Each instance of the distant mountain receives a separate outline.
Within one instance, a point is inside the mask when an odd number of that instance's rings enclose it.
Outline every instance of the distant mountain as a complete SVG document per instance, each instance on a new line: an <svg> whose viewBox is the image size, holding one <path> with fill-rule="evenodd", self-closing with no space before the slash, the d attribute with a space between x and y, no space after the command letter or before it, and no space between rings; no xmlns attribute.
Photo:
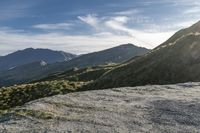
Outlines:
<svg viewBox="0 0 200 133"><path fill-rule="evenodd" d="M123 45L122 45L105 50L97 52L86 54L76 58L68 62L63 63L59 65L58 70L63 70L63 69L76 67L81 68L85 67L90 66L102 65L112 63L120 63L124 61L126 61L136 56L140 56L149 52L149 50L145 48L141 47L138 47L132 44L125 44Z"/></svg>
<svg viewBox="0 0 200 133"><path fill-rule="evenodd" d="M10 85L22 83L31 81L41 79L48 76L49 74L66 71L75 67L80 68L91 66L101 65L113 63L120 63L130 59L136 56L139 56L144 54L148 52L149 50L145 48L135 46L131 44L124 44L126 45L122 45L109 49L98 52L86 54L73 59L67 62L58 62L53 64L49 64L44 66L38 66L38 65L35 67L30 64L29 64L22 66L17 67L6 71L0 72L0 86Z"/></svg>
<svg viewBox="0 0 200 133"><path fill-rule="evenodd" d="M76 57L76 55L68 53L61 51L55 51L47 49L37 49L30 48L22 50L21 50L5 56L1 56L0 59L0 71L4 70L11 69L18 66L30 63L43 60L44 61L49 64L49 63L53 63L58 62L68 61Z"/></svg>
<svg viewBox="0 0 200 133"><path fill-rule="evenodd" d="M152 84L168 84L185 82L194 81L200 81L200 25L200 21L192 26L186 29L184 29L178 32L168 40L147 54L138 58L131 60L125 64L121 65L121 66L110 71L89 86L101 89L99 88L109 88L125 86L134 86Z"/></svg>

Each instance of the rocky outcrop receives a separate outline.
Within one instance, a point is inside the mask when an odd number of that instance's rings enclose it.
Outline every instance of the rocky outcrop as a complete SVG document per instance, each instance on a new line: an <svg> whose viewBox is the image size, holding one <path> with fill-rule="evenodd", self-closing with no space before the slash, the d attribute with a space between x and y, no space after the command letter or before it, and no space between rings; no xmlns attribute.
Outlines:
<svg viewBox="0 0 200 133"><path fill-rule="evenodd" d="M134 132L155 133L168 132L172 133L183 132L190 132L192 133L200 131L200 83L184 83L186 84L168 85L158 86L160 85L151 86L133 87L117 88L106 90L100 90L72 93L65 95L61 95L45 98L30 102L22 106L3 113L1 114L0 121L0 133L12 133L18 132L22 133L26 132L30 133L56 133L54 132L63 133L96 133L94 132L103 133L127 133Z"/></svg>

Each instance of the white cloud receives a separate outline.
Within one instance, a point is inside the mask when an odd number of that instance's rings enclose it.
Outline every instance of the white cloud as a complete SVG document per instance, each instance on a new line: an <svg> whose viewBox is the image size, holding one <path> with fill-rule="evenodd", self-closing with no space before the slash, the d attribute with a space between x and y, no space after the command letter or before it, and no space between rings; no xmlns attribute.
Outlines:
<svg viewBox="0 0 200 133"><path fill-rule="evenodd" d="M48 48L56 50L61 50L74 53L81 54L102 50L106 48L109 48L117 45L131 42L132 40L130 37L126 36L118 36L110 34L103 34L87 36L85 35L79 35L74 36L66 35L58 33L50 33L44 34L34 35L11 33L0 32L0 51L1 55L6 54L11 52L29 47L38 48Z"/></svg>
<svg viewBox="0 0 200 133"><path fill-rule="evenodd" d="M127 23L129 19L127 16L116 16L118 17L114 17L113 20L120 23Z"/></svg>
<svg viewBox="0 0 200 133"><path fill-rule="evenodd" d="M71 28L72 26L72 24L70 23L58 23L54 24L42 24L34 25L33 28L45 30L67 30Z"/></svg>
<svg viewBox="0 0 200 133"><path fill-rule="evenodd" d="M121 32L125 32L129 34L132 34L132 30L124 26L125 21L119 21L115 19L113 19L106 21L105 24L106 27L116 31L117 33L117 31Z"/></svg>
<svg viewBox="0 0 200 133"><path fill-rule="evenodd" d="M174 4L174 5L178 5L191 6L199 6L200 5L200 1L198 0L171 0L170 2Z"/></svg>
<svg viewBox="0 0 200 133"><path fill-rule="evenodd" d="M134 15L139 13L140 11L137 9L130 9L132 10L128 10L117 12L113 13L116 15Z"/></svg>
<svg viewBox="0 0 200 133"><path fill-rule="evenodd" d="M128 43L132 43L136 45L149 48L153 48L160 44L171 36L175 32L164 32L156 31L151 33L145 32L130 28L126 25L130 20L130 18L126 16L121 15L113 17L98 17L95 15L90 14L85 16L79 16L78 19L96 29L95 33L91 33L90 35L70 35L62 33L59 33L59 31L54 31L56 29L66 29L70 26L68 23L48 24L41 24L32 26L35 28L43 29L52 30L52 32L47 33L33 34L27 34L22 32L18 32L14 30L8 28L4 30L0 31L0 52L2 55L21 49L29 47L38 48L48 48L56 50L62 50L68 52L79 54L83 54L87 53L101 50L112 47L118 45ZM76 24L74 22L74 27Z"/></svg>
<svg viewBox="0 0 200 133"><path fill-rule="evenodd" d="M138 46L140 46L150 48L156 47L157 45L161 43L173 34L174 33L145 33L134 30L130 30L130 32L136 36L136 37L128 35L123 35L113 34L112 32L106 31L91 35L69 35L53 32L55 33L33 34L29 34L12 32L0 31L0 51L1 55L4 55L11 52L22 49L30 47L37 48L49 48L55 50L62 50L68 52L79 54L83 54L96 51L102 50L104 49L113 47L121 44L132 43ZM123 32L127 32L127 28L122 27L122 29L124 28ZM119 29L121 28L120 26ZM145 42L150 42L148 43Z"/></svg>
<svg viewBox="0 0 200 133"><path fill-rule="evenodd" d="M80 21L90 26L96 31L89 34L91 35L87 35L84 33L77 35L71 35L62 33L59 33L59 30L71 28L72 25L68 23L46 24L41 24L35 25L32 27L44 30L52 30L48 33L28 34L15 30L9 29L9 27L4 29L0 31L0 54L4 54L12 52L17 49L21 49L29 47L38 48L48 48L56 50L61 50L78 54L82 54L101 50L115 46L120 44L131 43L135 44L135 45L149 48L153 48L157 46L166 40L177 31L177 28L184 28L194 23L196 21L190 20L184 21L180 20L173 23L163 24L157 24L148 17L144 16L137 15L133 16L129 16L128 11L126 11L110 16L106 16L100 17L95 14L90 14L83 16L78 16L79 22L75 21L73 24L74 28L78 24L80 24ZM140 24L144 26L143 29L135 29L129 25L135 23ZM171 17L172 20L166 20L166 22L171 22L175 18Z"/></svg>
<svg viewBox="0 0 200 133"><path fill-rule="evenodd" d="M99 22L99 21L96 14L89 14L86 16L78 16L78 20L79 19L83 22L87 24L96 28L97 28L97 26Z"/></svg>
<svg viewBox="0 0 200 133"><path fill-rule="evenodd" d="M105 22L105 25L109 28L110 28L117 31L115 32L121 32L122 36L124 34L132 38L132 43L134 40L135 44L143 46L149 48L153 48L160 44L166 40L176 32L174 31L165 31L167 32L157 31L159 30L152 32L146 32L133 29L130 28L125 25L128 21L128 19L125 21L118 21L118 19L115 19L115 18ZM118 18L117 16L116 18Z"/></svg>

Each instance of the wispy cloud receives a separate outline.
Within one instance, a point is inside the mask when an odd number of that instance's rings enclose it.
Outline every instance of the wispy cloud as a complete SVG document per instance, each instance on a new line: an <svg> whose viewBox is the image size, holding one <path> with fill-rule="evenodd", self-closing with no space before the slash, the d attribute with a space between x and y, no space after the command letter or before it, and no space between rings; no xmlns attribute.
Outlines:
<svg viewBox="0 0 200 133"><path fill-rule="evenodd" d="M134 15L139 13L141 11L137 9L129 9L131 10L127 10L118 12L113 13L116 15Z"/></svg>
<svg viewBox="0 0 200 133"><path fill-rule="evenodd" d="M97 26L99 22L99 21L96 14L89 14L86 16L78 16L78 19L82 20L81 21L94 27L97 28Z"/></svg>
<svg viewBox="0 0 200 133"><path fill-rule="evenodd" d="M57 23L55 24L43 24L33 25L33 28L44 30L68 30L69 29L74 25L70 23Z"/></svg>
<svg viewBox="0 0 200 133"><path fill-rule="evenodd" d="M173 5L181 6L179 5L188 6L196 6L200 5L200 1L198 0L171 0L168 2L175 4Z"/></svg>
<svg viewBox="0 0 200 133"><path fill-rule="evenodd" d="M127 25L129 22L133 22L133 18L129 17L125 15L114 15L116 16L104 17L98 17L96 16L92 19L94 19L99 23L95 23L95 27L98 27L99 30L96 31L96 34L100 34L101 35L106 33L107 35L114 36L118 36L120 40L121 37L119 36L125 36L131 39L127 39L132 41L129 42L136 44L134 45L143 46L149 48L153 48L160 44L164 41L168 39L171 35L175 33L175 31L166 31L156 30L149 32L148 33L146 29L141 30L137 30L133 28L131 28ZM139 21L143 24L150 22L151 21ZM92 24L88 23L86 24L90 25ZM153 27L149 27L147 28L151 28ZM113 42L115 41L111 39ZM89 16L88 14L87 16ZM136 22L138 22L137 20Z"/></svg>
<svg viewBox="0 0 200 133"><path fill-rule="evenodd" d="M117 17L111 18L111 19L105 22L105 25L106 27L111 29L114 30L121 32L125 32L131 35L132 35L132 30L128 28L125 26L123 25L129 20L128 17L123 16L119 16Z"/></svg>
<svg viewBox="0 0 200 133"><path fill-rule="evenodd" d="M60 33L51 33L32 35L28 34L8 33L4 32L0 32L0 51L1 55L18 50L29 47L38 48L48 48L56 50L61 50L79 54L82 54L101 50L115 46L119 44L122 44L132 42L132 38L128 36L119 36L110 34L86 35L74 35L76 36L62 34Z"/></svg>
<svg viewBox="0 0 200 133"><path fill-rule="evenodd" d="M145 47L150 48L156 47L157 45L161 43L173 34L175 32L160 32L148 33L130 28L126 24L131 20L127 16L103 17L102 18L95 15L89 14L85 16L79 16L78 18L83 22L96 29L96 32L89 35L71 35L59 32L60 31L54 31L45 33L33 34L28 34L14 31L6 29L4 31L0 31L0 46L0 51L2 55L6 53L15 51L17 49L21 49L29 47L38 48L49 48L57 50L62 50L78 54L83 54L87 53L101 50L115 46L121 44L128 43L132 43L136 45ZM66 25L67 29L69 25L64 23L57 24L44 24L34 25L33 27L41 29L63 29Z"/></svg>

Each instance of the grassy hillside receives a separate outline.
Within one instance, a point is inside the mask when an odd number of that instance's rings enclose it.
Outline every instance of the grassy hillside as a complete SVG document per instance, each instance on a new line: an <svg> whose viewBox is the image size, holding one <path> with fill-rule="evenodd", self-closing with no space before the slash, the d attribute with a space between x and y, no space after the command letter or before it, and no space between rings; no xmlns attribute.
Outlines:
<svg viewBox="0 0 200 133"><path fill-rule="evenodd" d="M97 79L107 72L118 66L120 64L110 64L106 65L101 65L93 67L88 67L80 69L76 68L76 67L67 71L59 73L52 74L46 77L39 80L33 81L34 82L46 81L61 80L78 81L84 81L82 82L92 81Z"/></svg>
<svg viewBox="0 0 200 133"><path fill-rule="evenodd" d="M4 87L0 88L0 110L3 110L11 108L17 106L22 105L27 102L37 99L55 95L60 94L65 94L67 93L81 90L80 88L90 82L97 79L110 70L117 66L116 64L112 64L112 65L103 66L89 67L81 69L74 69L61 73L54 74L42 79L29 83L30 84L17 85L9 87Z"/></svg>
<svg viewBox="0 0 200 133"><path fill-rule="evenodd" d="M126 64L122 66L116 68L110 71L106 74L89 85L84 89L94 89L92 88L98 89L118 87L127 86L134 86L152 84L169 84L194 81L192 82L200 81L200 52L199 54L200 48L200 33L191 33L187 34L187 31L182 37L178 38L172 43L167 44L156 48L149 53L145 55L130 61Z"/></svg>

